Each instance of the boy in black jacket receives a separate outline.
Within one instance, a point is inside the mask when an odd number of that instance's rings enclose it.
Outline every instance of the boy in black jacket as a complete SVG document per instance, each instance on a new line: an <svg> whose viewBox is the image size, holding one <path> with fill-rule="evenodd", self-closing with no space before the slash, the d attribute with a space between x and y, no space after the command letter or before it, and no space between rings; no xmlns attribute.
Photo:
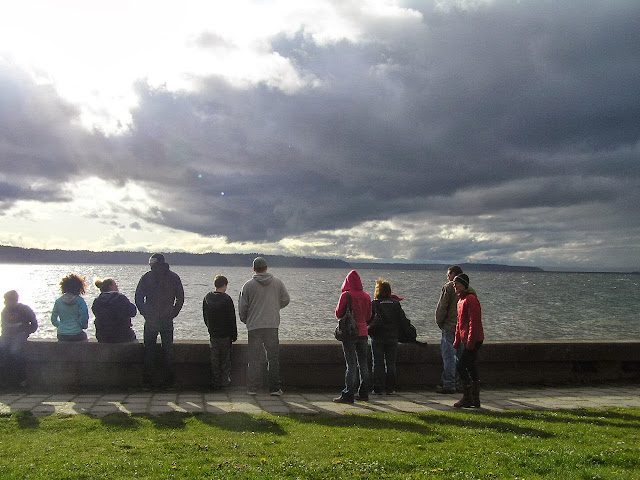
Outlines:
<svg viewBox="0 0 640 480"><path fill-rule="evenodd" d="M237 330L235 309L233 301L226 292L228 284L227 278L222 275L217 275L214 280L215 291L208 293L203 300L203 316L210 335L210 344L212 383L213 389L227 388L231 383L230 375L231 371L231 344L237 340Z"/></svg>

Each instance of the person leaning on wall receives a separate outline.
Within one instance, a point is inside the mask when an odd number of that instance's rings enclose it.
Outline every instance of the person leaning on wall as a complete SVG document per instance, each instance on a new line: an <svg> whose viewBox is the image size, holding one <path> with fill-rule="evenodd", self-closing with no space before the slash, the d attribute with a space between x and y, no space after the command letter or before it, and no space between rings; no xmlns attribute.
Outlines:
<svg viewBox="0 0 640 480"><path fill-rule="evenodd" d="M457 390L457 375L456 370L457 352L453 345L455 339L455 335L457 322L457 310L458 296L455 291L453 279L458 275L463 273L462 268L457 265L448 267L447 274L448 281L442 288L441 294L435 312L435 320L437 325L441 331L441 354L443 362L443 370L441 378L441 384L436 387L436 392L443 394L454 394Z"/></svg>

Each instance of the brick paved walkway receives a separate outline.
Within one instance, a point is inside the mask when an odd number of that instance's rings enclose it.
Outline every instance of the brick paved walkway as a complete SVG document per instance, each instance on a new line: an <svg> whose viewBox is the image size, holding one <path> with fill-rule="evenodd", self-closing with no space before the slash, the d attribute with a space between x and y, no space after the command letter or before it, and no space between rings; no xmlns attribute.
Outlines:
<svg viewBox="0 0 640 480"><path fill-rule="evenodd" d="M340 392L305 392L285 393L279 397L262 394L250 396L242 389L232 389L221 393L192 391L61 394L9 393L0 393L0 414L16 411L30 411L35 415L41 416L53 414L85 414L101 416L116 412L135 414L160 414L174 411L181 412L203 412L220 414L231 412L283 415L294 413L312 414L321 413L343 414L348 413L361 414L375 412L419 412L433 410L451 410L453 404L462 395L444 395L426 391L404 391L392 396L371 396L370 402L357 402L352 405L336 404L331 401ZM482 392L481 397L484 410L501 411L525 409L561 409L623 407L640 407L640 385L590 386L489 389Z"/></svg>

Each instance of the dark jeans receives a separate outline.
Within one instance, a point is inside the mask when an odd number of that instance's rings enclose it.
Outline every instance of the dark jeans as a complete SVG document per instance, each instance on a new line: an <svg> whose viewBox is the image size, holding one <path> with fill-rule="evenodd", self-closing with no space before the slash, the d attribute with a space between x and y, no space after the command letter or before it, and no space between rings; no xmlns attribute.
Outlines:
<svg viewBox="0 0 640 480"><path fill-rule="evenodd" d="M359 336L356 340L342 343L346 366L345 381L345 386L341 396L348 400L353 400L357 389L359 397L365 398L369 396L369 377L368 354L368 336ZM358 382L358 372L360 381Z"/></svg>
<svg viewBox="0 0 640 480"><path fill-rule="evenodd" d="M230 375L231 371L231 355L232 343L230 337L225 337L223 338L210 338L210 356L212 380L212 385L215 387L228 387L231 383Z"/></svg>
<svg viewBox="0 0 640 480"><path fill-rule="evenodd" d="M144 345L144 375L143 382L146 384L152 384L155 376L156 368L156 364L157 338L159 333L161 340L161 347L165 370L163 382L171 385L174 381L174 334L173 329L161 330L150 327L145 324L143 337Z"/></svg>
<svg viewBox="0 0 640 480"><path fill-rule="evenodd" d="M395 391L396 385L396 363L398 348L398 343L397 339L383 339L371 338L371 346L373 362L373 390L377 393L381 393L385 391L389 393Z"/></svg>
<svg viewBox="0 0 640 480"><path fill-rule="evenodd" d="M268 377L268 388L270 392L278 391L281 387L280 377L279 354L279 340L277 328L263 328L248 331L248 364L247 371L248 383L247 387L249 391L256 391L260 389L262 383L261 378L262 368L264 355L266 354Z"/></svg>
<svg viewBox="0 0 640 480"><path fill-rule="evenodd" d="M59 342L74 342L87 341L88 339L86 332L83 331L79 333L74 335L69 335L59 334L58 332L57 337Z"/></svg>
<svg viewBox="0 0 640 480"><path fill-rule="evenodd" d="M2 368L2 380L7 382L10 386L16 386L26 379L25 360L23 356L23 349L27 342L27 335L0 336L0 356Z"/></svg>
<svg viewBox="0 0 640 480"><path fill-rule="evenodd" d="M468 350L465 345L460 351L457 363L457 371L464 383L467 383L478 380L477 361L478 353L482 345L482 341L480 341L475 344L474 350Z"/></svg>

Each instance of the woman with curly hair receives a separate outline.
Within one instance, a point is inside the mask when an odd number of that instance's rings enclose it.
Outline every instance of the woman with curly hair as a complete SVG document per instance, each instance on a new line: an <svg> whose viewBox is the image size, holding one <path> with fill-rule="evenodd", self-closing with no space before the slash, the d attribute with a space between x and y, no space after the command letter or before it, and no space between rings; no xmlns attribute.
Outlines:
<svg viewBox="0 0 640 480"><path fill-rule="evenodd" d="M87 304L81 296L85 293L86 289L85 279L76 274L69 274L61 280L60 284L62 295L55 301L51 316L51 323L58 329L57 336L59 341L87 341L87 336L85 330L88 326L88 321L89 317Z"/></svg>

